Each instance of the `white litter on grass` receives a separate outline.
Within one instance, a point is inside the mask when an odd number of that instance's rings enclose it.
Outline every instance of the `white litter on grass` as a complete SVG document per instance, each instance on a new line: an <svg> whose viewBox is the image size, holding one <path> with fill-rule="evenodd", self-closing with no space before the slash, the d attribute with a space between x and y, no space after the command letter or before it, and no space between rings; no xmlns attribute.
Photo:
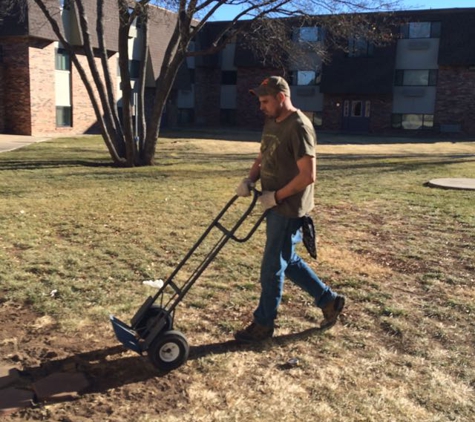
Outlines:
<svg viewBox="0 0 475 422"><path fill-rule="evenodd" d="M143 281L143 284L154 288L160 289L164 284L163 280L162 279L158 279L156 280L147 280Z"/></svg>

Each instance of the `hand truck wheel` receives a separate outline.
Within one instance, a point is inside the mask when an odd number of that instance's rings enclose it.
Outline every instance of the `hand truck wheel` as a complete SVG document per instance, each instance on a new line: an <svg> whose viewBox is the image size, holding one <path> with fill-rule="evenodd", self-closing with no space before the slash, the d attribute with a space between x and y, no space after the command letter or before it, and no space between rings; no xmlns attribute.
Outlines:
<svg viewBox="0 0 475 422"><path fill-rule="evenodd" d="M152 305L146 312L142 319L138 325L135 330L140 337L143 338L143 335L151 328L153 323L153 319L160 314L163 310L163 308L157 305ZM164 329L163 327L163 332L172 330L172 317L167 313Z"/></svg>
<svg viewBox="0 0 475 422"><path fill-rule="evenodd" d="M150 345L147 351L150 360L156 368L164 372L168 372L177 368L187 361L189 353L189 345L184 335L180 332L172 330L163 333L163 335L158 336Z"/></svg>

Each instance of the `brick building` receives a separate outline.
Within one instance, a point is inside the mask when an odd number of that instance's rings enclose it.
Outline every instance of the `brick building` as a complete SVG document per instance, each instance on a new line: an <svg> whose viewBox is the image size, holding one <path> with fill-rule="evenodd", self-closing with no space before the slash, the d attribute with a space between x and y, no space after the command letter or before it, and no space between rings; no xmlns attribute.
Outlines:
<svg viewBox="0 0 475 422"><path fill-rule="evenodd" d="M266 75L277 74L286 77L290 84L294 104L308 114L316 126L324 130L381 133L409 132L414 133L456 133L475 136L475 50L475 8L396 12L390 16L400 37L393 42L379 48L362 39L349 39L347 52L334 50L330 62L324 63L314 54L303 63L289 61L285 68L274 69L265 67L260 59L248 51L245 44L238 40L231 43L218 55L189 58L180 71L169 99L163 121L170 126L232 127L260 129L263 121L257 102L248 92L250 87L258 85ZM34 2L28 2L29 6L23 19L15 11L0 23L0 132L30 135L59 134L77 134L97 131L97 122L83 84L75 68ZM155 7L150 22L149 64L146 77L147 103L150 108L155 82L174 23L175 14ZM118 19L115 1L107 0L104 5L107 18L106 39L110 69L117 95L117 106L121 107L120 79L117 72L118 52ZM58 7L59 22L66 32L69 40L77 49L80 62L87 59L81 52L78 15L74 10ZM310 26L295 25L290 31L294 42L325 43L330 29L316 25ZM141 27L134 26L130 33L130 68L132 72L143 58L140 47ZM191 48L206 45L222 27L223 22L208 22ZM85 0L91 28L95 28L97 0ZM96 48L95 31L91 31Z"/></svg>
<svg viewBox="0 0 475 422"><path fill-rule="evenodd" d="M0 22L0 133L7 133L28 135L97 133L99 129L91 103L84 85L75 66L71 62L68 52L61 45L46 19L35 3L31 1L24 10L18 7ZM163 9L153 8L150 19L149 64L147 68L146 84L148 91L153 90L167 44L173 30L174 14ZM116 93L117 107L121 106L120 78L118 74L118 15L116 2L109 0L104 2L104 13L106 17L105 40L111 77ZM68 2L58 0L56 9L51 9L53 15L64 32L69 43L75 47L78 59L88 73L87 60L81 49L82 42L79 30L79 20L76 10L67 6ZM129 58L132 77L139 77L133 74L141 57L141 32L134 22L129 34ZM96 32L97 4L96 0L84 0L88 18L93 48L99 47ZM99 57L95 58L100 70ZM133 90L135 84L132 78Z"/></svg>
<svg viewBox="0 0 475 422"><path fill-rule="evenodd" d="M261 128L262 120L256 100L247 91L270 74L280 74L287 78L291 86L293 103L313 119L315 125L325 130L382 133L432 133L446 132L475 136L475 22L475 8L396 12L389 17L394 20L394 31L399 35L394 42L378 47L361 39L349 39L347 51L334 50L330 62L324 63L312 57L313 65L289 64L287 68L271 69L263 67L258 58L251 57L239 43L230 44L221 54L195 63L195 98L186 106L194 108L194 124L209 126L236 126L244 128ZM330 28L296 26L292 32L296 44L300 39L323 44ZM208 23L209 32L223 23Z"/></svg>

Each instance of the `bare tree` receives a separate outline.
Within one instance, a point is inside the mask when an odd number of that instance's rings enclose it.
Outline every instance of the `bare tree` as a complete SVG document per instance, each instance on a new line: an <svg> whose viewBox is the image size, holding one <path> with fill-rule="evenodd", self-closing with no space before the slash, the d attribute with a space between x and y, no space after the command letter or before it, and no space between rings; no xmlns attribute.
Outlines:
<svg viewBox="0 0 475 422"><path fill-rule="evenodd" d="M91 10L86 10L86 0L2 0L2 2L35 2L64 48L68 51L89 95L105 143L115 165L122 166L151 165L154 161L161 121L169 95L180 67L187 57L219 53L229 41L241 38L254 53L277 66L283 58L298 54L296 48L289 35L292 25L299 24L325 25L332 30L334 45L347 36L364 30L364 36L377 40L388 39L388 34L370 22L370 15L362 12L395 10L399 0L161 0L97 0L95 14L91 16ZM172 20L173 28L155 84L153 106L149 118L145 119L145 78L149 46L149 29L158 11L162 13L166 8L168 19ZM104 15L104 3L114 3L118 19L118 47L122 94L122 120L118 115L114 85L111 79L105 33L109 21ZM143 58L139 72L137 103L138 122L134 131L131 79L129 69L129 35L132 25L138 18L141 22ZM200 49L189 50L190 42L196 39L206 24L223 6L233 6L238 12L222 28L207 45ZM74 9L78 16L82 45L80 49L71 43L60 18L60 4ZM325 58L326 50L319 44L318 54ZM87 58L87 67L77 57L83 53ZM90 21L96 21L95 29L90 27ZM320 15L320 22L316 21L314 15Z"/></svg>

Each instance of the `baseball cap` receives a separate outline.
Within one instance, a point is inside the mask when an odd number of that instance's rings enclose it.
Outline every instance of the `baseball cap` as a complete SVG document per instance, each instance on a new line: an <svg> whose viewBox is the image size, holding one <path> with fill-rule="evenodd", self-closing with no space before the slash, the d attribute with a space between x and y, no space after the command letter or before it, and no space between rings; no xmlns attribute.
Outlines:
<svg viewBox="0 0 475 422"><path fill-rule="evenodd" d="M256 88L250 90L250 93L257 96L275 95L280 92L281 92L286 96L290 98L290 89L288 84L286 80L279 76L270 76L262 81L262 83Z"/></svg>

